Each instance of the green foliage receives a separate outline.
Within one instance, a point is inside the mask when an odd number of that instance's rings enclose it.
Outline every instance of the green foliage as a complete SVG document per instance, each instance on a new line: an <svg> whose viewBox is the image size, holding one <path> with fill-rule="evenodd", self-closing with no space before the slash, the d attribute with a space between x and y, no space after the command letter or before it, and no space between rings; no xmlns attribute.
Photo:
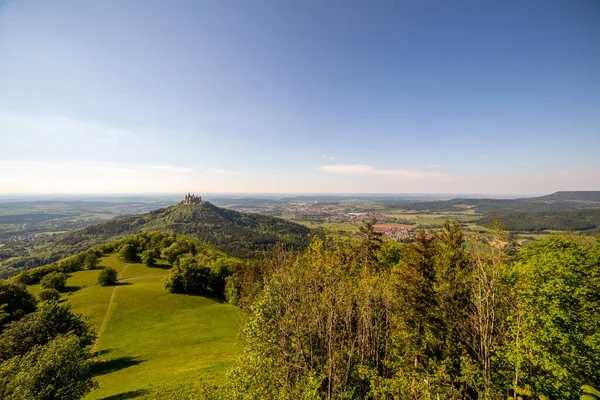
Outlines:
<svg viewBox="0 0 600 400"><path fill-rule="evenodd" d="M99 273L98 277L98 281L97 281L100 286L109 286L116 285L118 276L117 270L111 267L107 267L103 269Z"/></svg>
<svg viewBox="0 0 600 400"><path fill-rule="evenodd" d="M20 355L24 355L38 345L43 345L59 335L71 333L78 337L82 345L89 345L93 342L95 335L86 321L79 315L72 313L69 303L65 305L55 302L44 302L39 305L38 310L23 317L19 320L8 324L0 336L0 359L5 360Z"/></svg>
<svg viewBox="0 0 600 400"><path fill-rule="evenodd" d="M172 267L164 281L166 288L172 293L205 294L223 295L225 290L225 283L226 279L239 263L237 260L217 253L211 254L206 254L198 253L195 255L189 255L178 258L175 266Z"/></svg>
<svg viewBox="0 0 600 400"><path fill-rule="evenodd" d="M510 338L506 345L506 357L512 367L514 381L518 382L517 386L529 385L536 394L541 393L552 398L576 398L583 384L600 385L600 329L600 314L597 309L600 302L600 259L595 249L563 238L554 237L543 241L531 243L521 250L518 263L514 266L517 276L515 287L516 307L511 326Z"/></svg>
<svg viewBox="0 0 600 400"><path fill-rule="evenodd" d="M0 280L0 331L1 333L5 325L20 318L25 315L36 310L36 300L32 294L27 291L26 287L22 284L11 281Z"/></svg>
<svg viewBox="0 0 600 400"><path fill-rule="evenodd" d="M137 249L135 245L130 243L127 243L122 245L119 249L119 255L122 260L126 262L136 262L138 258L137 257Z"/></svg>
<svg viewBox="0 0 600 400"><path fill-rule="evenodd" d="M555 398L578 399L582 385L598 385L600 365L600 245L593 246L570 238L553 238L529 245L520 252L516 263L514 245L500 227L496 226L489 239L473 237L466 243L460 226L455 222L446 224L434 235L421 232L411 244L380 243L366 225L355 241L344 241L339 238L316 239L302 255L279 251L264 267L266 274L250 281L261 287L245 307L249 314L244 330L244 353L233 373L228 396L240 399L333 398L426 398L449 399L465 398L494 399L509 396L530 400ZM231 277L237 283L244 281L235 274L243 271L253 275L252 269L244 267ZM235 288L253 287L242 283Z"/></svg>
<svg viewBox="0 0 600 400"><path fill-rule="evenodd" d="M600 208L595 209L564 210L560 211L539 211L517 212L493 213L483 217L477 223L483 226L490 226L495 219L502 221L508 230L515 231L530 232L548 230L574 230L592 233L596 233L600 231Z"/></svg>
<svg viewBox="0 0 600 400"><path fill-rule="evenodd" d="M7 400L21 400L25 399L46 400L69 400L81 398L95 386L92 375L89 350L81 345L79 337L72 335L59 335L43 346L35 346L31 351L24 355L15 357L0 365L0 398Z"/></svg>
<svg viewBox="0 0 600 400"><path fill-rule="evenodd" d="M55 289L45 289L41 290L38 294L39 299L42 301L58 301L60 297L60 293Z"/></svg>
<svg viewBox="0 0 600 400"><path fill-rule="evenodd" d="M85 268L90 269L96 269L99 264L99 260L97 255L93 253L90 253L85 256L84 264Z"/></svg>
<svg viewBox="0 0 600 400"><path fill-rule="evenodd" d="M67 277L65 273L59 272L52 272L42 278L40 282L42 288L47 289L54 289L60 291L64 290L66 283Z"/></svg>
<svg viewBox="0 0 600 400"><path fill-rule="evenodd" d="M24 271L14 276L12 279L23 284L28 285L39 283L43 277L53 272L59 272L68 273L83 270L85 258L87 253L81 253L50 264L39 267L33 268L27 271Z"/></svg>
<svg viewBox="0 0 600 400"><path fill-rule="evenodd" d="M122 217L64 234L53 235L31 249L30 255L23 256L5 263L7 270L29 269L51 263L77 253L83 252L95 246L104 253L111 253L114 249L104 243L118 240L128 235L159 231L163 231L189 236L238 258L253 258L265 251L272 249L279 241L289 248L304 248L308 243L309 229L301 225L278 218L263 215L244 213L217 207L207 201L200 204L174 206L134 216ZM22 282L30 285L35 282ZM151 247L159 247L152 243ZM83 258L79 261L83 266Z"/></svg>
<svg viewBox="0 0 600 400"><path fill-rule="evenodd" d="M150 267L154 265L159 255L157 250L153 248L154 249L144 250L141 255L141 261L146 265Z"/></svg>

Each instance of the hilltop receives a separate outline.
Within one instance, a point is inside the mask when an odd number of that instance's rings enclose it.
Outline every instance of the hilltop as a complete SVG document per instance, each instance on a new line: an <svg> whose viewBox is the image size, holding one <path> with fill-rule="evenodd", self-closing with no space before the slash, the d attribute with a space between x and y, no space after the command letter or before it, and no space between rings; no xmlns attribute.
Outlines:
<svg viewBox="0 0 600 400"><path fill-rule="evenodd" d="M573 210L584 208L600 208L600 191L573 191L569 192L556 192L552 194L538 197L510 199L476 198L456 198L448 200L412 202L388 203L388 207L394 206L419 211L455 211L464 207L468 207L479 213L485 214L489 213L512 212L527 212L531 211L540 212L551 212Z"/></svg>
<svg viewBox="0 0 600 400"><path fill-rule="evenodd" d="M76 253L87 250L88 248L132 234L154 231L168 231L187 235L211 245L228 254L245 258L251 257L274 246L278 241L286 247L301 248L308 243L309 228L280 218L256 214L245 213L218 207L207 201L188 204L181 203L177 205L138 215L121 217L67 233L46 238L33 246L29 252L30 255L12 260L5 266L3 275L20 270L46 264Z"/></svg>
<svg viewBox="0 0 600 400"><path fill-rule="evenodd" d="M554 193L536 198L538 200L563 201L583 201L600 202L600 191L559 191Z"/></svg>

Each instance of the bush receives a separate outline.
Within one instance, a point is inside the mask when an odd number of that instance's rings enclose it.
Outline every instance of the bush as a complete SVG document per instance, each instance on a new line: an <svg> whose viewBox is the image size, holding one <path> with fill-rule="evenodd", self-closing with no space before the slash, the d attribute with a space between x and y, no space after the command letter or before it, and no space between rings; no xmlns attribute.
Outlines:
<svg viewBox="0 0 600 400"><path fill-rule="evenodd" d="M150 249L152 250L145 250L141 255L141 259L143 263L150 267L154 265L158 256L158 252L154 249Z"/></svg>
<svg viewBox="0 0 600 400"><path fill-rule="evenodd" d="M9 281L0 280L0 333L5 324L17 320L23 316L36 310L36 300L32 294L26 290L25 285Z"/></svg>
<svg viewBox="0 0 600 400"><path fill-rule="evenodd" d="M39 292L38 296L41 301L54 301L58 300L60 296L59 292L55 289L49 288L50 289L45 289Z"/></svg>
<svg viewBox="0 0 600 400"><path fill-rule="evenodd" d="M54 289L60 291L64 289L66 284L66 280L67 278L66 274L59 272L51 272L51 273L43 277L40 282L43 289Z"/></svg>
<svg viewBox="0 0 600 400"><path fill-rule="evenodd" d="M125 244L119 248L119 255L121 259L127 262L133 262L137 261L137 250L135 246L131 244Z"/></svg>
<svg viewBox="0 0 600 400"><path fill-rule="evenodd" d="M102 286L108 286L115 285L117 282L117 273L116 269L109 267L107 267L100 271L100 273L98 277L98 284Z"/></svg>
<svg viewBox="0 0 600 400"><path fill-rule="evenodd" d="M91 254L87 254L84 260L84 264L87 269L94 269L98 266L99 262L98 256L93 253L89 253Z"/></svg>

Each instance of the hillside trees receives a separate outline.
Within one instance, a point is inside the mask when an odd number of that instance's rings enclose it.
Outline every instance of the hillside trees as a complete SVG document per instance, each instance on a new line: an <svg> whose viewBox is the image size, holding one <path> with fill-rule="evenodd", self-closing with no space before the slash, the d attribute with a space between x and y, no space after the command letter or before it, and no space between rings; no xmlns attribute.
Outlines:
<svg viewBox="0 0 600 400"><path fill-rule="evenodd" d="M91 367L89 349L82 346L76 335L59 335L44 346L36 346L29 352L22 356L17 356L5 362L0 365L0 398L7 400L38 399L51 400L70 400L80 398L89 392L97 384L93 381Z"/></svg>
<svg viewBox="0 0 600 400"><path fill-rule="evenodd" d="M511 367L507 379L511 379L515 387L523 388L529 387L534 394L547 396L551 398L577 398L581 385L590 384L596 387L600 386L600 297L600 253L598 244L593 247L563 238L557 237L528 245L519 253L519 261L514 266L516 273L514 290L516 297L515 305L516 309L511 321L509 339L506 343L506 357Z"/></svg>
<svg viewBox="0 0 600 400"><path fill-rule="evenodd" d="M44 302L39 304L38 310L8 324L0 335L0 359L5 360L18 355L22 355L31 350L34 346L43 345L59 335L71 333L78 337L82 345L86 346L92 344L95 336L87 322L79 315L72 313L69 303L64 305L56 302Z"/></svg>
<svg viewBox="0 0 600 400"><path fill-rule="evenodd" d="M0 399L68 399L81 398L96 385L92 378L90 345L96 337L87 322L78 315L71 313L70 306L51 301L40 303L38 309L6 325L0 336Z"/></svg>
<svg viewBox="0 0 600 400"><path fill-rule="evenodd" d="M419 233L412 244L379 241L366 225L355 241L337 237L315 238L301 255L278 250L264 267L268 273L256 274L239 288L259 288L247 301L248 321L244 329L244 352L232 374L232 383L227 392L229 398L418 399L493 399L517 396L528 400L544 398L578 399L584 384L598 387L600 328L600 247L567 238L557 238L529 245L516 255L513 244L498 226L489 238L473 237L467 243L457 222L445 224L436 234ZM244 265L241 270L251 273L254 269Z"/></svg>
<svg viewBox="0 0 600 400"><path fill-rule="evenodd" d="M0 280L0 331L1 333L5 325L20 318L25 315L36 310L36 300L32 294L26 289L25 285L10 281Z"/></svg>
<svg viewBox="0 0 600 400"><path fill-rule="evenodd" d="M40 282L42 288L47 289L54 289L60 292L60 291L64 290L66 283L67 277L65 273L59 272L52 272L43 277Z"/></svg>
<svg viewBox="0 0 600 400"><path fill-rule="evenodd" d="M224 294L226 279L239 263L236 259L228 257L218 253L210 254L198 253L194 255L187 253L183 253L178 256L174 265L170 270L164 281L165 287L172 293L205 294L214 294L219 296Z"/></svg>
<svg viewBox="0 0 600 400"><path fill-rule="evenodd" d="M141 260L146 266L151 267L155 265L156 260L159 256L159 255L158 251L154 248L148 250L144 250L141 255Z"/></svg>

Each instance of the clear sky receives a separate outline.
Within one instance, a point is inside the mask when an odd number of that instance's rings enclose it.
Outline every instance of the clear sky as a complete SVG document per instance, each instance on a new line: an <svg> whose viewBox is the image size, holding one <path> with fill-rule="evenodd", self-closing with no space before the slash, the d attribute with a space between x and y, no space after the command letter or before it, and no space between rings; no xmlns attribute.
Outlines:
<svg viewBox="0 0 600 400"><path fill-rule="evenodd" d="M0 0L0 193L242 192L445 193L534 194L565 190L600 190L600 3L596 0L472 0L316 1L93 0L54 1Z"/></svg>

